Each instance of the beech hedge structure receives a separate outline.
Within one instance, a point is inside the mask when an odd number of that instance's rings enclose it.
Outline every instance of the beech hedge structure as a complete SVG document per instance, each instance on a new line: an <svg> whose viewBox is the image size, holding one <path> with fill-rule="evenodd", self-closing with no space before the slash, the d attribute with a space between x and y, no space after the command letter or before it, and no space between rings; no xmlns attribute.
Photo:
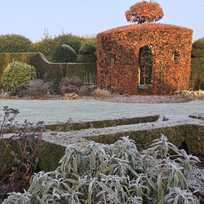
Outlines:
<svg viewBox="0 0 204 204"><path fill-rule="evenodd" d="M100 88L108 87L110 88L130 95L146 93L151 94L172 94L178 90L184 90L188 88L190 73L191 60L192 38L193 31L190 29L178 26L156 23L145 23L143 24L138 24L120 27L102 32L97 35L98 46L97 65L98 84Z"/></svg>

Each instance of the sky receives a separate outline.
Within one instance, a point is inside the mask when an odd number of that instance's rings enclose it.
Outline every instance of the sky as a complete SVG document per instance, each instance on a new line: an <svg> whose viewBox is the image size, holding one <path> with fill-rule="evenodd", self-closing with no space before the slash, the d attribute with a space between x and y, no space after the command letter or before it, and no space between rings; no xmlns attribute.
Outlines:
<svg viewBox="0 0 204 204"><path fill-rule="evenodd" d="M45 33L46 33L53 37L63 33L71 33L78 36L93 35L114 28L131 24L126 21L125 13L129 8L130 6L143 1L141 0L31 0L0 0L1 4L0 9L0 35L13 34L17 34L22 35L28 38L34 43L39 41L43 38ZM163 10L164 16L159 22L161 23L177 25L189 28L193 30L193 41L204 37L204 0L155 0L155 2L159 3Z"/></svg>

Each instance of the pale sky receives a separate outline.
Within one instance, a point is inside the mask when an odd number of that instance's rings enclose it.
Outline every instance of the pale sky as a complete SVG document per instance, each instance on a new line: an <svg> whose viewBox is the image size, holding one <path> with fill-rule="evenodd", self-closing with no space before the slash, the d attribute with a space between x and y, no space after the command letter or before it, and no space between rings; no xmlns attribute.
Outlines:
<svg viewBox="0 0 204 204"><path fill-rule="evenodd" d="M95 34L110 29L131 24L126 21L125 13L131 5L132 5L143 0L66 0L0 0L0 35L11 34L19 34L28 38L33 42L40 41L44 36L43 34L45 29L48 29L50 35L54 37L60 35L64 30L64 33L72 33L73 35L82 36L86 34ZM204 0L154 0L163 8L164 16L159 23L172 24L189 28L190 28L194 31L193 36L193 41L204 37Z"/></svg>

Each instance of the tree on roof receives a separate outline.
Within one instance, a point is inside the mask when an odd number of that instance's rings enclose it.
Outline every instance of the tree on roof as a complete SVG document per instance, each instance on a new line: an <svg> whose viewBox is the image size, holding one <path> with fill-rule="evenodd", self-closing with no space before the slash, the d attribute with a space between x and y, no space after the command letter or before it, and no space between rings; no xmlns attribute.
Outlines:
<svg viewBox="0 0 204 204"><path fill-rule="evenodd" d="M129 10L127 10L125 14L126 16L127 21L131 23L135 23L142 24L146 22L155 22L161 19L164 15L163 11L159 4L155 2L153 1L155 0L150 0L150 2L145 1L143 0L143 2L136 3L136 4L131 6Z"/></svg>

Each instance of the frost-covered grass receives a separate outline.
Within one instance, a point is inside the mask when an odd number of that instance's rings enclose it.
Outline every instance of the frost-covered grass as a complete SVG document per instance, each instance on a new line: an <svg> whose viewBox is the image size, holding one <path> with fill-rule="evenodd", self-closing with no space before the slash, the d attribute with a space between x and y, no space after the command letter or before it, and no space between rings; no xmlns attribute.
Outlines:
<svg viewBox="0 0 204 204"><path fill-rule="evenodd" d="M169 142L165 136L161 135L160 139L155 139L149 149L139 152L133 140L125 137L110 145L100 144L92 142L83 149L73 145L67 147L65 154L60 161L60 166L54 171L46 173L42 171L32 177L30 181L30 186L28 190L23 193L11 193L7 200L4 201L3 204L10 203L40 203L56 203L79 204L96 204L100 203L115 204L162 204L169 203L171 204L184 203L188 204L199 203L198 198L189 189L187 178L189 174L193 169L192 167L200 160L195 156L189 155L183 150L179 150L176 146Z"/></svg>

